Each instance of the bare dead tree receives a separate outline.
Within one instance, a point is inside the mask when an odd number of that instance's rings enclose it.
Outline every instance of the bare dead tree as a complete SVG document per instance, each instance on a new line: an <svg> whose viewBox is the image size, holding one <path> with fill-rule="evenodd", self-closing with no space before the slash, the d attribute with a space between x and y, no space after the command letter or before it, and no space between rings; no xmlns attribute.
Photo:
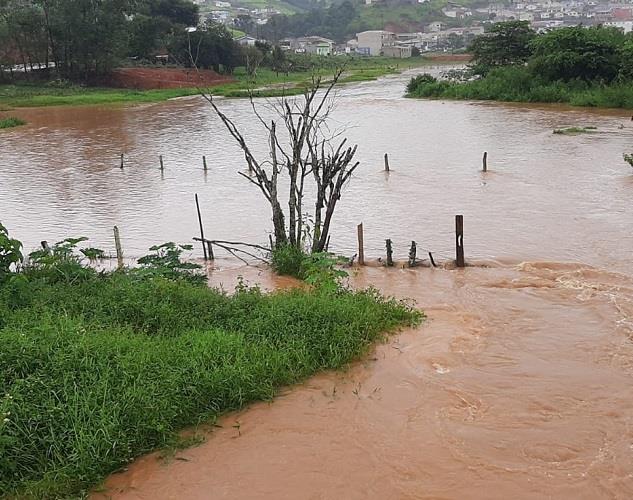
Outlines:
<svg viewBox="0 0 633 500"><path fill-rule="evenodd" d="M269 121L263 117L251 92L250 99L252 111L268 133L269 157L264 161L258 160L251 150L247 141L232 119L226 116L218 106L210 94L203 95L241 149L252 176L239 172L242 176L258 187L271 206L276 246L288 244L306 250L309 243L303 240L306 233L311 240L309 250L313 252L320 252L325 250L334 211L343 189L360 163L354 162L357 146L347 147L347 139L340 139L340 132L331 132L328 121L334 106L334 87L339 81L344 70L338 69L331 80L324 81L321 76L314 76L301 97L282 97L265 105L274 118ZM312 230L305 231L304 210L305 187L313 179L316 195ZM287 174L289 187L287 218L279 200L279 184L282 171ZM284 132L280 134L278 124L282 124Z"/></svg>

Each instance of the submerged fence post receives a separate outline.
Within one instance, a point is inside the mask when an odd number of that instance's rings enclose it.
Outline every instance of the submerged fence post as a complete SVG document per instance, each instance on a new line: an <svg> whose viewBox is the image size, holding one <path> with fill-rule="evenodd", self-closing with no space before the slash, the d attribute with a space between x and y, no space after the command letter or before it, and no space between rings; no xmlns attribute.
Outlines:
<svg viewBox="0 0 633 500"><path fill-rule="evenodd" d="M456 215L455 218L456 245L456 265L461 268L465 266L464 254L463 235L463 215Z"/></svg>
<svg viewBox="0 0 633 500"><path fill-rule="evenodd" d="M162 171L164 170L164 166L163 157L161 154L159 157L160 166L160 170Z"/></svg>
<svg viewBox="0 0 633 500"><path fill-rule="evenodd" d="M123 169L124 167L124 153L121 153L120 158L120 169Z"/></svg>
<svg viewBox="0 0 633 500"><path fill-rule="evenodd" d="M415 241L411 241L411 247L410 247L408 263L409 267L414 267L416 263L417 246Z"/></svg>
<svg viewBox="0 0 633 500"><path fill-rule="evenodd" d="M205 240L201 215L199 204L198 195L196 192L195 197L196 207L200 230L200 234L203 251L205 261L208 260L207 250L207 246L205 244Z"/></svg>
<svg viewBox="0 0 633 500"><path fill-rule="evenodd" d="M117 226L114 226L113 230L114 234L115 244L117 259L117 269L123 269L123 255L121 243L119 230Z"/></svg>
<svg viewBox="0 0 633 500"><path fill-rule="evenodd" d="M483 165L483 172L487 172L487 157L488 153L486 152L484 152L483 155L483 161L482 159Z"/></svg>
<svg viewBox="0 0 633 500"><path fill-rule="evenodd" d="M386 239L386 244L387 262L387 266L393 266L393 259L392 240L390 239Z"/></svg>
<svg viewBox="0 0 633 500"><path fill-rule="evenodd" d="M203 158L203 167L204 171L207 171L208 170L207 165L206 156L203 155L202 160Z"/></svg>
<svg viewBox="0 0 633 500"><path fill-rule="evenodd" d="M365 264L364 257L364 238L363 223L361 223L357 226L358 248L358 264L361 266Z"/></svg>
<svg viewBox="0 0 633 500"><path fill-rule="evenodd" d="M384 155L384 170L388 172L390 171L390 167L389 162L388 155L386 152Z"/></svg>

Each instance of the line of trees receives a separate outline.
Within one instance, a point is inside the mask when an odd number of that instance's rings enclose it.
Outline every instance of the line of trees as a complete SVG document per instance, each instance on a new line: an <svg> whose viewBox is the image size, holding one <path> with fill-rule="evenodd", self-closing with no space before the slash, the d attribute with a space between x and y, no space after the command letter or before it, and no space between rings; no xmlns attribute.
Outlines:
<svg viewBox="0 0 633 500"><path fill-rule="evenodd" d="M470 48L473 58L473 69L475 74L485 76L496 68L514 66L522 68L536 78L549 82L561 81L566 82L578 81L604 83L629 81L633 79L633 33L625 34L617 28L600 26L590 27L577 26L558 29L542 34L535 33L530 27L528 22L520 21L512 21L494 25L488 34L476 38Z"/></svg>
<svg viewBox="0 0 633 500"><path fill-rule="evenodd" d="M231 71L240 61L240 53L229 32L222 26L204 23L200 24L198 7L189 0L0 0L0 67L11 71L17 66L27 72L42 66L56 68L60 76L73 79L87 79L92 76L106 73L123 59L152 60L158 53L167 52L177 61L187 63L189 43L200 50L199 66ZM186 27L199 27L198 31L188 34Z"/></svg>

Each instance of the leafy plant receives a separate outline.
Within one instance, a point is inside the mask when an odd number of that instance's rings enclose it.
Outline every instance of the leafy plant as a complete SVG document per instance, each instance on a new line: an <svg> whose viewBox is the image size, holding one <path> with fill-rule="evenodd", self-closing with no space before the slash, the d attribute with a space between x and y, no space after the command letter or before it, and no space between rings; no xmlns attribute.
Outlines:
<svg viewBox="0 0 633 500"><path fill-rule="evenodd" d="M438 79L427 73L422 73L424 74L417 75L411 78L411 79L407 85L406 89L408 94L412 94L416 92L420 87L430 84L437 83Z"/></svg>
<svg viewBox="0 0 633 500"><path fill-rule="evenodd" d="M0 223L0 283L7 276L9 275L12 266L18 265L23 259L23 255L21 251L22 244L19 240L10 238L6 227Z"/></svg>
<svg viewBox="0 0 633 500"><path fill-rule="evenodd" d="M330 291L334 291L340 288L342 279L349 275L345 272L337 267L343 262L343 259L327 252L321 252L308 254L294 246L288 245L275 248L272 254L272 267L279 274L292 276L305 281L316 288Z"/></svg>
<svg viewBox="0 0 633 500"><path fill-rule="evenodd" d="M624 154L623 157L624 161L628 163L632 168L633 166L633 154Z"/></svg>
<svg viewBox="0 0 633 500"><path fill-rule="evenodd" d="M167 242L160 245L156 245L149 248L152 253L138 259L138 263L142 266L139 272L145 275L159 276L170 279L184 279L190 282L198 284L202 284L206 283L206 276L195 271L202 269L200 265L190 262L186 262L181 259L183 251L189 251L193 249L192 245L178 245L173 242Z"/></svg>
<svg viewBox="0 0 633 500"><path fill-rule="evenodd" d="M80 250L80 254L76 253L78 244L89 239L86 237L78 237L76 238L68 238L56 243L51 248L44 248L30 253L28 257L28 269L29 273L38 277L53 281L61 280L64 281L72 281L78 279L84 279L95 273L94 269L83 266L83 256L89 257L90 256L103 255L103 251L95 248L88 248Z"/></svg>

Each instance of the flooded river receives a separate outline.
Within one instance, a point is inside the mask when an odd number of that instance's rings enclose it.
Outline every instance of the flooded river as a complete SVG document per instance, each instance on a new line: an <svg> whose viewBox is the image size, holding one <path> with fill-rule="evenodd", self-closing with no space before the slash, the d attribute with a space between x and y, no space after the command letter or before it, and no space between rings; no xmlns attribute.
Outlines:
<svg viewBox="0 0 633 500"><path fill-rule="evenodd" d="M223 418L201 446L185 450L164 461L155 454L141 459L107 481L107 491L94 496L133 499L228 498L289 499L501 499L514 498L625 499L633 497L633 172L622 160L622 152L633 152L633 124L628 113L554 107L406 100L401 97L406 75L344 88L335 115L338 126L349 125L347 135L359 145L360 169L342 200L332 238L334 250L354 254L356 223L364 222L367 256L379 257L386 237L393 238L398 257L404 257L411 239L445 259L452 257L454 214L464 214L466 258L480 265L461 270L361 268L350 273L353 286L375 285L386 293L414 299L429 317L423 326L392 337L370 356L346 372L322 374L301 385L284 390L273 403L261 403ZM208 236L266 242L270 216L254 188L235 173L244 163L217 120L198 98L130 108L81 108L19 111L30 123L29 127L0 134L0 220L30 246L80 233L92 237L96 245L112 250L111 229L116 223L122 230L126 254L137 257L153 243L169 240L186 242L198 232L193 193L199 193ZM236 267L223 260L211 274L212 282L230 288L239 274L272 287L278 284L264 269ZM249 131L257 129L245 101L224 100L221 107ZM596 133L571 136L552 135L554 127L598 126ZM390 154L392 173L382 173L382 154ZM489 173L480 173L482 151L488 151ZM126 169L117 168L121 151L126 153ZM207 175L202 170L202 154L210 161ZM159 154L165 157L165 172L158 171Z"/></svg>

